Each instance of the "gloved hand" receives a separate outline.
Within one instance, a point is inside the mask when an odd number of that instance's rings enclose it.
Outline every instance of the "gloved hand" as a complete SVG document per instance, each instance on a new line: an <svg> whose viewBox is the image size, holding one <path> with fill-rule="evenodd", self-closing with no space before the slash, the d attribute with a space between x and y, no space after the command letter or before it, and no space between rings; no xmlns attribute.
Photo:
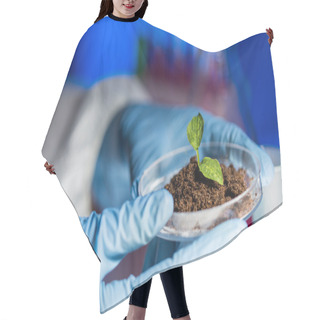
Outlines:
<svg viewBox="0 0 320 320"><path fill-rule="evenodd" d="M171 195L167 190L163 189L138 198L132 201L127 201L119 208L105 208L100 215L94 211L89 217L79 217L84 231L101 261L101 274L105 275L118 265L128 252L135 250L151 241L166 223L173 213L173 199Z"/></svg>
<svg viewBox="0 0 320 320"><path fill-rule="evenodd" d="M144 170L150 166L155 160L169 152L174 150L180 147L190 145L187 139L187 125L191 121L192 117L197 116L200 111L204 120L204 129L202 143L211 141L233 143L244 147L253 152L259 158L261 166L261 177L262 185L268 185L273 177L274 170L272 161L266 152L255 143L236 125L223 119L194 106L169 108L161 105L133 104L126 109L122 117L121 126L123 141L127 141L132 182L135 178L135 183L133 196L137 196L136 187L139 180Z"/></svg>
<svg viewBox="0 0 320 320"><path fill-rule="evenodd" d="M194 106L182 107L168 107L160 105L140 104L131 104L116 116L105 137L97 163L97 168L93 181L93 197L97 206L103 208L101 214L93 212L89 218L81 218L82 225L91 243L102 263L101 278L112 270L123 258L126 254L142 246L154 238L170 217L173 211L173 201L171 195L164 190L142 197L138 197L137 186L143 172L147 168L158 158L175 149L189 144L186 133L186 129L190 120L201 111L205 124L202 142L211 141L229 142L241 145L254 152L260 160L262 180L265 184L272 178L273 172L272 162L268 155L259 147L237 126ZM211 244L216 239L225 244L238 234L245 227L245 223L237 218L224 223L224 235L213 230L196 240L195 244L201 246L202 239L210 237ZM173 254L175 250L186 249L186 244L178 246L172 243L166 246L167 257ZM187 249L181 261L187 260L195 254ZM157 251L150 249L147 254L152 262L160 259L151 256ZM152 241L152 245L160 246L162 240ZM130 198L135 200L126 203ZM129 191L132 185L131 196Z"/></svg>

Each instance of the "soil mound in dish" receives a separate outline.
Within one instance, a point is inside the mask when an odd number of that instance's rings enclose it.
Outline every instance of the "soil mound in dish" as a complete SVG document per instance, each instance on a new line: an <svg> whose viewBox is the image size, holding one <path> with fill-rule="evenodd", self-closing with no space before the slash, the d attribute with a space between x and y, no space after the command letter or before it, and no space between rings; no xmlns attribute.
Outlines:
<svg viewBox="0 0 320 320"><path fill-rule="evenodd" d="M227 167L223 163L221 166L224 180L224 184L223 186L218 183L203 176L198 167L196 156L195 156L190 159L189 164L178 172L165 187L172 195L174 200L174 212L187 212L198 211L220 205L234 198L242 193L247 189L246 176L246 171L243 169L235 169L232 164Z"/></svg>

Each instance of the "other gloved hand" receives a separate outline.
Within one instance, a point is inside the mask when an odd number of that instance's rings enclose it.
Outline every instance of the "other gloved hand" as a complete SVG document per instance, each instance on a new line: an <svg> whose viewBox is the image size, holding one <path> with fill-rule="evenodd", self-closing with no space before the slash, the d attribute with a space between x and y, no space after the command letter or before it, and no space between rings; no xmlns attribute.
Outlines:
<svg viewBox="0 0 320 320"><path fill-rule="evenodd" d="M274 168L271 160L267 153L247 136L243 130L233 123L226 121L220 117L214 116L208 112L194 106L173 108L160 105L139 104L135 104L128 107L123 114L121 123L122 137L123 141L129 146L128 151L132 182L135 181L136 186L144 170L150 166L154 161L167 153L180 147L190 145L187 139L187 127L192 118L201 112L204 120L204 129L202 143L211 141L231 143L239 145L246 148L255 154L259 158L261 166L261 177L262 185L268 185L273 177ZM133 196L137 196L136 189Z"/></svg>

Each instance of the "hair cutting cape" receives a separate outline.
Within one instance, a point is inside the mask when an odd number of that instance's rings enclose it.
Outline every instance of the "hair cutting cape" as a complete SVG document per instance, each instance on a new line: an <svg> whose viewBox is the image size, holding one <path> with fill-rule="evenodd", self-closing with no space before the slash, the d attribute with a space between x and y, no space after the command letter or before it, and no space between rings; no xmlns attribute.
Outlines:
<svg viewBox="0 0 320 320"><path fill-rule="evenodd" d="M145 103L181 107L188 105L197 106L204 111L233 123L241 128L251 140L268 153L273 164L272 180L262 187L262 198L245 227L273 211L282 204L280 166L280 158L274 82L271 57L267 33L256 34L220 52L208 52L194 46L168 32L158 28L137 17L126 20L109 15L92 25L79 41L55 112L42 149L43 156L54 166L58 179L78 214L81 224L93 214L101 214L105 208L120 208L126 200L133 200L129 187L121 185L122 177L127 168L113 168L108 161L101 160L101 149L107 155L113 151L112 138L108 146L103 147L108 129L116 130L115 120L119 112L133 103ZM198 239L190 241L169 241L156 236L145 245L121 256L116 242L112 248L115 257L119 252L120 260L112 263L101 257L108 254L108 247L98 247L95 242L109 236L103 232L117 232L119 225L110 221L108 231L97 222L90 232L84 230L101 263L100 311L105 312L129 297L133 290L144 283L156 274L203 257L220 249L232 240L244 227L237 230L236 234L219 242L209 234L204 243ZM96 183L101 177L105 179L102 184ZM113 184L119 176L119 186ZM108 182L109 175L113 180ZM187 135L185 130L181 135Z"/></svg>

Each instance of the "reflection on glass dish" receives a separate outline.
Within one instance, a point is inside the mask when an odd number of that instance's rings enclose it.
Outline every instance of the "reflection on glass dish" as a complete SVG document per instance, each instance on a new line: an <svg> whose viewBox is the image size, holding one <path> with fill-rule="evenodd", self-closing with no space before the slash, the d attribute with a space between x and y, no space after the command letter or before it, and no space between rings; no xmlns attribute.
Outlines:
<svg viewBox="0 0 320 320"><path fill-rule="evenodd" d="M258 158L252 152L245 148L234 144L214 142L202 143L199 149L200 158L207 157L216 158L220 163L228 166L231 164L237 169L243 168L246 172L245 180L248 188L242 193L233 199L222 204L208 209L191 212L174 212L172 216L158 235L161 238L174 241L189 241L209 231L220 223L229 219L238 218L249 221L262 196L262 191L260 177L260 164ZM169 182L173 176L189 163L190 158L195 155L194 149L190 146L186 146L175 150L156 160L143 174L138 186L139 195L143 195L162 188Z"/></svg>

